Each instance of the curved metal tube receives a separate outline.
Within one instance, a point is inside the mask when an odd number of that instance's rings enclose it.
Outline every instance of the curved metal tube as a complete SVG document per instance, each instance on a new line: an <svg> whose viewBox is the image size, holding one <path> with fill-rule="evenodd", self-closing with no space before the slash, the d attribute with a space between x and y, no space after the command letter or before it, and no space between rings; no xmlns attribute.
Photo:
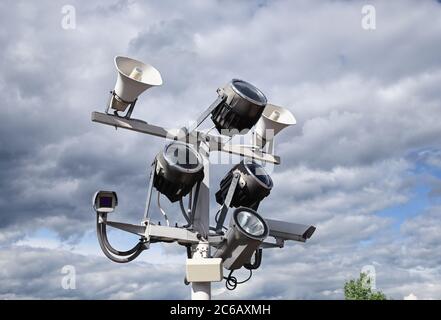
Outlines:
<svg viewBox="0 0 441 320"><path fill-rule="evenodd" d="M126 251L121 251L114 249L112 245L110 243L107 236L107 229L105 224L101 222L101 230L100 230L102 237L103 242L107 249L113 254L121 256L128 256L136 252L142 245L141 241L131 249Z"/></svg>
<svg viewBox="0 0 441 320"><path fill-rule="evenodd" d="M132 261L139 256L144 249L142 242L139 242L136 246L131 249L127 251L119 251L113 248L110 244L107 237L106 228L105 223L99 223L99 217L97 214L97 235L99 244L103 252L108 258L114 262L119 263L126 263ZM115 256L127 256L129 257L119 258Z"/></svg>

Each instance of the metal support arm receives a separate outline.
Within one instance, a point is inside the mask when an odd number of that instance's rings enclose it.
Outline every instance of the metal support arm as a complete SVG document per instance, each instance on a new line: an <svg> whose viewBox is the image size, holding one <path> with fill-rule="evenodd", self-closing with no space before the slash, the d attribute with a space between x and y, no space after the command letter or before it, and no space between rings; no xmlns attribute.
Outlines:
<svg viewBox="0 0 441 320"><path fill-rule="evenodd" d="M195 144L199 141L204 141L208 143L210 152L217 151L224 152L275 164L280 164L280 157L257 150L247 146L236 145L232 145L223 141L221 136L206 134L197 130L193 130L189 137L183 129L167 129L159 126L153 125L141 120L135 119L128 119L107 114L98 112L92 112L92 121L108 125L138 132L155 136L172 140L176 140Z"/></svg>
<svg viewBox="0 0 441 320"><path fill-rule="evenodd" d="M221 207L217 221L216 227L215 229L216 233L220 233L222 230L226 216L228 212L233 197L240 178L240 174L238 173L234 173L232 180L225 199L223 204Z"/></svg>
<svg viewBox="0 0 441 320"><path fill-rule="evenodd" d="M220 95L208 108L201 113L194 124L187 128L182 128L185 130L190 134L191 133L198 128L207 117L220 105L226 100L226 96Z"/></svg>
<svg viewBox="0 0 441 320"><path fill-rule="evenodd" d="M154 175L156 167L156 160L152 163L149 177L149 183L147 192L145 208L144 215L144 221L147 221L149 218L149 213L151 201L151 198L153 190L153 185Z"/></svg>

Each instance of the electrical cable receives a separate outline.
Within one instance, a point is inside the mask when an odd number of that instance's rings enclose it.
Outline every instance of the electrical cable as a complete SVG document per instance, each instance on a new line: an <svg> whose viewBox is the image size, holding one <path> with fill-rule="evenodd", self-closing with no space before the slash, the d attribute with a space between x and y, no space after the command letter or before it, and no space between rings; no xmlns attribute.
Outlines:
<svg viewBox="0 0 441 320"><path fill-rule="evenodd" d="M191 245L186 245L187 258L190 259L192 258L192 254Z"/></svg>
<svg viewBox="0 0 441 320"><path fill-rule="evenodd" d="M191 215L192 207L193 191L193 189L191 189L189 195L188 200L188 204L187 215Z"/></svg>
<svg viewBox="0 0 441 320"><path fill-rule="evenodd" d="M170 225L166 212L162 209L160 202L160 195L161 195L158 191L157 203L160 211L164 217L164 218L166 222L167 226L171 226Z"/></svg>
<svg viewBox="0 0 441 320"><path fill-rule="evenodd" d="M244 267L249 270L254 270L259 268L261 264L262 258L262 249L260 248L255 251L254 260L254 261L252 264L251 262L244 264Z"/></svg>
<svg viewBox="0 0 441 320"><path fill-rule="evenodd" d="M189 216L188 215L184 206L184 205L182 197L179 201L180 206L182 214L187 222L187 225L183 227L189 227L191 225L191 221Z"/></svg>
<svg viewBox="0 0 441 320"><path fill-rule="evenodd" d="M217 224L219 216L219 212L220 213L222 209L222 204L216 213L215 216L215 223ZM209 227L210 230L217 231L216 227ZM224 230L228 230L228 228L224 226L222 226L223 231Z"/></svg>
<svg viewBox="0 0 441 320"><path fill-rule="evenodd" d="M262 259L262 249L260 248L255 251L255 258L253 263L250 262L246 264L244 264L245 269L249 270L250 274L248 278L244 280L239 282L236 277L232 276L234 270L231 270L228 276L223 278L226 280L226 288L229 290L235 290L238 284L242 284L246 282L251 279L252 275L252 270L258 269L260 267Z"/></svg>
<svg viewBox="0 0 441 320"><path fill-rule="evenodd" d="M216 213L215 216L215 221L217 224L218 220L220 211L221 213L222 206L220 206L220 207Z"/></svg>
<svg viewBox="0 0 441 320"><path fill-rule="evenodd" d="M227 277L223 277L226 281L226 288L231 291L236 289L236 288L238 284L242 284L250 280L252 276L252 270L248 270L250 271L249 277L242 281L238 281L236 277L232 275L234 271L235 270L231 270Z"/></svg>

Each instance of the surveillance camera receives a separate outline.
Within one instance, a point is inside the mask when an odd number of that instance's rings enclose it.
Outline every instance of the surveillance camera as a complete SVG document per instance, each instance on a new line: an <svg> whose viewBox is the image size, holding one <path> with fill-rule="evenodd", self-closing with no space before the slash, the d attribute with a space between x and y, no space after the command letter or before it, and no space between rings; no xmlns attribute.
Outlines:
<svg viewBox="0 0 441 320"><path fill-rule="evenodd" d="M115 208L118 204L117 196L116 192L112 191L98 191L94 194L93 201L93 207L97 213L108 213L113 212Z"/></svg>
<svg viewBox="0 0 441 320"><path fill-rule="evenodd" d="M269 228L269 236L279 239L284 240L292 240L297 241L304 242L312 236L316 229L314 226L299 224L276 220L270 219L265 219L266 222Z"/></svg>

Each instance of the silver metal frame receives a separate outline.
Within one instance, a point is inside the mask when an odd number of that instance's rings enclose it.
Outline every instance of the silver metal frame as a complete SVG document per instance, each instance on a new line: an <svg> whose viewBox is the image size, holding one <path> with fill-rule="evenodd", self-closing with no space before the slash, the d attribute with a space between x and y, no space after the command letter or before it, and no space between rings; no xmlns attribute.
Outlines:
<svg viewBox="0 0 441 320"><path fill-rule="evenodd" d="M128 119L108 114L97 112L92 112L91 121L99 123L147 134L162 138L181 141L187 143L196 144L199 142L204 141L204 143L208 144L210 152L218 151L243 156L248 158L275 164L280 164L280 157L259 150L255 150L252 146L232 145L227 142L225 142L221 136L206 134L196 129L189 133L182 129L166 129L166 128L150 124L142 120L136 119Z"/></svg>
<svg viewBox="0 0 441 320"><path fill-rule="evenodd" d="M197 259L210 257L210 247L219 248L225 239L221 232L231 201L240 179L240 174L235 174L224 203L221 208L215 230L217 234L210 234L209 219L209 153L216 151L230 153L251 159L280 165L280 157L259 150L254 146L232 145L221 136L201 132L197 129L200 125L226 98L222 91L218 91L219 96L198 118L192 126L175 129L169 129L151 124L142 120L130 118L134 104L124 117L109 114L108 106L105 113L97 112L92 112L91 121L119 128L126 129L170 140L177 141L193 145L200 155L204 166L204 179L194 187L191 193L194 199L191 205L190 224L184 227L172 227L153 224L150 217L150 207L153 188L154 171L156 167L156 160L151 164L150 179L146 199L144 218L141 225L135 225L107 220L107 215L97 213L97 228L104 232L97 232L103 250L118 252L109 245L105 232L105 225L141 236L140 242L132 249L123 253L130 256L128 258L112 260L118 262L127 262L137 257L142 250L148 249L150 243L163 241L168 242L174 242L191 247L191 257ZM192 282L192 299L211 299L211 282ZM293 240L302 241L302 239L283 235L286 230L272 233L270 224L269 235L275 237L275 242L263 242L260 248L272 248L277 247L282 248L285 240ZM111 253L105 252L108 257Z"/></svg>
<svg viewBox="0 0 441 320"><path fill-rule="evenodd" d="M233 174L233 178L230 184L225 200L220 209L218 214L219 214L217 222L215 229L216 233L221 233L224 225L225 219L229 209L230 205L238 184L239 184L240 174L241 173L236 172Z"/></svg>

